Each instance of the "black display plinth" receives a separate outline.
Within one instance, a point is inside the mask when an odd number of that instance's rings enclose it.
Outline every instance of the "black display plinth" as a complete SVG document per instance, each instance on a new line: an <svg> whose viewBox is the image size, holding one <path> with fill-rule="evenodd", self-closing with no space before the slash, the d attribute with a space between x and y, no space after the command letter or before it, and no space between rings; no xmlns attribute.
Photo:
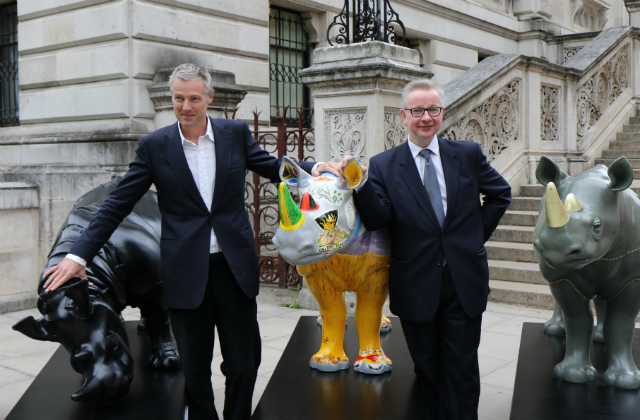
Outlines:
<svg viewBox="0 0 640 420"><path fill-rule="evenodd" d="M553 367L563 360L565 351L565 338L544 334L543 323L524 323L521 339L511 411L510 420L564 419L588 420L632 419L637 420L640 416L640 390L623 390L608 386L602 382L602 375L607 367L606 347L600 343L591 343L591 360L599 375L598 381L584 384L576 384L563 381L553 377ZM636 329L633 344L633 358L640 366L640 330Z"/></svg>
<svg viewBox="0 0 640 420"><path fill-rule="evenodd" d="M104 419L133 420L147 419L160 420L184 419L184 379L180 370L172 372L154 372L147 368L151 350L151 345L146 334L139 334L136 330L137 322L130 321L125 323L132 355L134 359L134 378L127 396L109 403L81 403L72 401L70 396L82 387L83 377L72 369L68 352L60 346L9 414L6 420L99 420Z"/></svg>
<svg viewBox="0 0 640 420"><path fill-rule="evenodd" d="M372 420L416 420L425 419L424 392L414 373L413 363L407 348L399 320L394 318L392 331L381 336L383 349L393 362L393 371L380 375L367 375L354 372L352 366L347 370L335 373L325 373L309 368L309 359L319 349L322 336L322 328L316 325L316 317L304 316L299 321L265 390L253 415L253 420ZM349 318L345 334L345 351L353 364L358 354L358 340L353 316Z"/></svg>

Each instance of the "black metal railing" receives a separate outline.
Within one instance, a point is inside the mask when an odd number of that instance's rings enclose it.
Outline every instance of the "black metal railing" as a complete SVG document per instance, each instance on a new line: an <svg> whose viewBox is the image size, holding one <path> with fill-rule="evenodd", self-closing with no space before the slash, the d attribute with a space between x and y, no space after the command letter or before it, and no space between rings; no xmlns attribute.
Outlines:
<svg viewBox="0 0 640 420"><path fill-rule="evenodd" d="M287 112L284 116L288 125L298 125L298 120L302 115L304 127L311 127L311 115L307 110L300 114L297 110L310 108L310 91L302 82L299 71L309 66L311 48L308 34L304 29L301 16L297 12L272 6L269 19L270 43L270 101L271 109L270 118L273 125L277 125L277 117L275 109L287 107Z"/></svg>
<svg viewBox="0 0 640 420"><path fill-rule="evenodd" d="M404 42L406 34L404 24L400 21L399 16L390 5L389 0L345 0L343 9L340 14L335 17L333 22L329 26L327 32L327 39L330 45L333 45L330 34L333 28L338 28L338 33L335 38L336 44L345 44L372 41L380 41L400 45ZM398 36L401 29L402 37Z"/></svg>
<svg viewBox="0 0 640 420"><path fill-rule="evenodd" d="M17 3L0 6L0 126L19 125L19 103L18 70L17 9Z"/></svg>

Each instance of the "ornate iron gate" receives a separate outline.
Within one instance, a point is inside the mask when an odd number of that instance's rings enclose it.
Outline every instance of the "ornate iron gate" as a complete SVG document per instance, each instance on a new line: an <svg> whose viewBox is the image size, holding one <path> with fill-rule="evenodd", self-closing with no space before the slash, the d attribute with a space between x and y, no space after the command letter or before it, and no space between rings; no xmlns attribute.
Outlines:
<svg viewBox="0 0 640 420"><path fill-rule="evenodd" d="M6 5L0 5L0 126L18 125L19 121L18 68L17 9L17 3Z"/></svg>

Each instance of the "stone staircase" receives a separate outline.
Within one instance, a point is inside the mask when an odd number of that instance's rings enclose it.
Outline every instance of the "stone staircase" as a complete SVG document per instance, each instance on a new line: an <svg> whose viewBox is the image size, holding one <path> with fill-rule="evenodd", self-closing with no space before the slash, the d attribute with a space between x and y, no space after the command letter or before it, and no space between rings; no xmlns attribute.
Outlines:
<svg viewBox="0 0 640 420"><path fill-rule="evenodd" d="M512 203L486 246L489 262L489 270L491 293L488 300L498 302L551 309L555 306L547 283L541 275L533 251L533 231L537 221L540 202L545 190L542 185L523 185L519 196L512 199ZM629 123L623 126L623 132L617 134L616 140L610 142L609 149L603 151L602 158L596 160L596 164L609 165L620 156L626 156L634 169L634 179L631 188L640 195L640 109L631 119Z"/></svg>

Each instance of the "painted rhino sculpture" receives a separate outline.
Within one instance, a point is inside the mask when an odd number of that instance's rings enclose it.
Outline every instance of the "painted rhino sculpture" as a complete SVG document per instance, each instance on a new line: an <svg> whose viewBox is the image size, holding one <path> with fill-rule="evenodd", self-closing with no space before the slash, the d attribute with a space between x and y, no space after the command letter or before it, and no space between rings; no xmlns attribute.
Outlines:
<svg viewBox="0 0 640 420"><path fill-rule="evenodd" d="M365 229L356 210L353 199L353 190L363 181L362 169L355 159L351 159L344 171L346 184L341 183L336 177L327 173L313 178L288 158L284 158L280 171L282 182L279 186L278 195L281 222L273 238L273 243L286 261L297 266L298 272L303 276L310 291L318 302L322 328L322 341L319 351L310 358L310 367L327 372L340 371L349 367L349 361L343 346L345 325L347 316L344 295L347 290L355 291L357 301L355 322L359 340L359 354L354 364L354 371L370 374L381 374L392 369L392 361L385 355L380 342L380 331L383 305L388 296L388 275L390 260L390 244L387 232L383 231L370 232ZM298 188L301 204L299 208L289 192L289 186Z"/></svg>
<svg viewBox="0 0 640 420"><path fill-rule="evenodd" d="M601 302L596 301L607 351L608 367L603 376L604 383L620 388L631 389L640 388L640 373L633 359L631 349L636 317L640 311L640 225L640 198L628 188L633 180L633 169L625 157L618 158L609 168L600 164L573 178L564 173L553 160L543 155L536 171L537 180L547 187L540 208L540 214L534 232L534 251L544 278L548 281L553 295L562 312L566 334L566 351L564 360L554 367L554 376L570 382L583 383L596 380L598 376L588 357L593 328L593 318L589 305L591 299L600 298ZM562 328L555 317L547 324L547 328Z"/></svg>
<svg viewBox="0 0 640 420"><path fill-rule="evenodd" d="M127 395L133 376L133 360L128 348L128 340L121 313L126 306L139 307L142 317L137 330L147 332L152 345L152 356L148 363L150 368L161 371L179 369L179 356L173 344L168 314L163 302L159 245L161 221L156 192L150 191L139 201L86 269L89 281L76 278L72 279L57 290L48 293L42 288L46 279L41 276L37 306L43 317L36 320L32 316L22 319L12 328L36 340L60 342L70 354L71 367L84 376L84 385L71 398L76 401L108 401ZM43 273L63 259L75 241L89 224L102 202L122 178L115 179L90 191L77 201L63 224L50 253Z"/></svg>

